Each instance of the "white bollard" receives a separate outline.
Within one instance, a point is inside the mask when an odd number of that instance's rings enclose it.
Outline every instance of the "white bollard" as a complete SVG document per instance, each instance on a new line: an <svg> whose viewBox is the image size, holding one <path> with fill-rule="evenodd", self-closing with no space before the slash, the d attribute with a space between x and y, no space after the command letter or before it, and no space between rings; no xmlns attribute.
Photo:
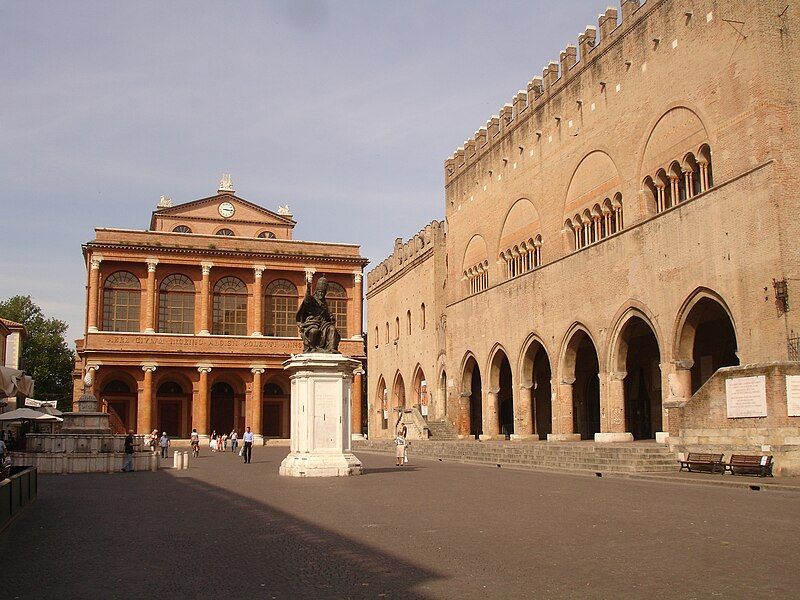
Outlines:
<svg viewBox="0 0 800 600"><path fill-rule="evenodd" d="M181 459L182 457L180 452L176 451L174 452L173 461L173 468L176 469L180 469L181 467Z"/></svg>
<svg viewBox="0 0 800 600"><path fill-rule="evenodd" d="M183 453L183 457L182 468L184 470L188 469L189 461L189 453L188 451Z"/></svg>
<svg viewBox="0 0 800 600"><path fill-rule="evenodd" d="M150 470L154 472L158 471L158 456L156 453L152 453L150 457Z"/></svg>

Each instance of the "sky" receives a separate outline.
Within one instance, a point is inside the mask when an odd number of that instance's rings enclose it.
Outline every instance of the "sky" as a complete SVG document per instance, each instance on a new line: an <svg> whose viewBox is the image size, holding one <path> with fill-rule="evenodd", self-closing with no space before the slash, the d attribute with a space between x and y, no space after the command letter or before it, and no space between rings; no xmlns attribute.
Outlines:
<svg viewBox="0 0 800 600"><path fill-rule="evenodd" d="M272 210L288 202L297 222L294 239L359 243L372 268L389 255L396 237L408 238L444 213L443 162L569 44L576 44L578 35L607 5L599 0L501 0L497 1L447 0L344 0L112 2L0 0L0 203L4 222L0 269L0 298L30 294L48 315L68 322L70 341L83 336L86 273L80 246L93 238L93 227L145 228L161 195L171 196L174 205L215 194L221 173L231 173L237 195Z"/></svg>

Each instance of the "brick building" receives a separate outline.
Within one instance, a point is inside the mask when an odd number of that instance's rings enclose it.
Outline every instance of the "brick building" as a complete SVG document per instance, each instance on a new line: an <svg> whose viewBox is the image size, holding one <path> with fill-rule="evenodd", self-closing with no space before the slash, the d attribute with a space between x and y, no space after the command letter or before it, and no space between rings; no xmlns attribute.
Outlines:
<svg viewBox="0 0 800 600"><path fill-rule="evenodd" d="M800 277L797 212L800 64L800 6L792 1L624 0L620 10L609 8L568 47L445 162L444 222L434 221L406 243L398 239L393 254L368 273L369 419L372 438L393 435L393 410L428 405L428 421L451 425L463 437L610 441L687 436L684 407L713 403L713 415L696 420L708 429L769 434L797 428L799 418L787 411L787 388L768 378L769 415L758 419L725 419L724 384L701 387L724 367L795 360L799 314L790 308L789 293ZM722 389L722 413L709 392Z"/></svg>
<svg viewBox="0 0 800 600"><path fill-rule="evenodd" d="M293 240L294 221L286 206L274 213L235 195L229 179L224 177L217 195L174 206L163 197L146 230L96 228L94 239L83 246L88 278L85 338L78 340L74 393L76 400L83 391L83 374L93 373L92 392L128 427L145 434L154 428L185 439L195 427L201 435L238 429L240 436L246 425L263 438L289 438L289 382L281 366L291 353L303 352L294 315L305 291L307 275L324 273L330 283L327 299L342 337L341 352L363 361L365 354L362 333L362 270L366 262L357 245ZM361 401L353 402L354 432L361 432ZM360 400L362 375L356 372L352 397Z"/></svg>

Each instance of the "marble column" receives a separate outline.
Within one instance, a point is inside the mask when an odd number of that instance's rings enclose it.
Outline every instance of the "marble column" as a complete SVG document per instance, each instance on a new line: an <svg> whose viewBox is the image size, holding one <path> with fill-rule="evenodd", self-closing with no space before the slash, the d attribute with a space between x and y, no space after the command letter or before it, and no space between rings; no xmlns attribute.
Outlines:
<svg viewBox="0 0 800 600"><path fill-rule="evenodd" d="M354 372L354 376L351 394L351 401L352 437L356 439L363 439L361 420L362 422L362 403L361 405L363 378L364 372L363 368L359 366Z"/></svg>
<svg viewBox="0 0 800 600"><path fill-rule="evenodd" d="M354 284L355 282L353 298L354 302L353 307L353 323L351 331L352 333L351 337L358 340L363 339L362 332L363 325L362 321L363 299L363 294L362 273L357 271L354 275ZM360 424L357 432L360 433Z"/></svg>
<svg viewBox="0 0 800 600"><path fill-rule="evenodd" d="M201 297L201 330L199 331L199 335L209 335L209 314L210 292L210 273L213 263L209 262L201 262L202 272Z"/></svg>
<svg viewBox="0 0 800 600"><path fill-rule="evenodd" d="M209 380L208 375L211 370L211 366L202 366L197 368L200 376L197 405L192 413L193 418L192 427L197 430L198 434L208 437L209 431L209 415L210 397Z"/></svg>
<svg viewBox="0 0 800 600"><path fill-rule="evenodd" d="M263 307L264 291L262 285L262 279L263 273L266 269L266 265L253 265L254 272L253 305L254 309L253 322L253 329L252 336L262 336L264 329L264 312Z"/></svg>
<svg viewBox="0 0 800 600"><path fill-rule="evenodd" d="M145 313L145 326L144 333L155 333L155 299L156 293L155 289L156 283L156 279L155 275L157 265L159 261L155 258L148 258L146 262L147 266L148 274L146 286Z"/></svg>
<svg viewBox="0 0 800 600"><path fill-rule="evenodd" d="M154 405L153 382L153 373L157 367L153 365L146 365L141 367L144 373L144 378L142 388L142 393L139 398L138 404L137 427L138 434L149 434L153 429L154 424L153 419Z"/></svg>
<svg viewBox="0 0 800 600"><path fill-rule="evenodd" d="M515 419L514 432L511 436L511 440L518 439L530 439L534 437L534 430L535 416L533 408L532 395L532 385L521 385L519 388L519 393L514 404Z"/></svg>
<svg viewBox="0 0 800 600"><path fill-rule="evenodd" d="M98 315L100 287L100 267L103 257L98 255L93 255L90 262L90 270L87 297L88 308L87 313L87 332L98 332Z"/></svg>
<svg viewBox="0 0 800 600"><path fill-rule="evenodd" d="M263 426L262 421L262 396L263 390L262 379L262 375L265 371L265 367L258 366L250 368L253 375L252 388L251 396L246 401L246 421L245 425L251 427L251 431L255 436L262 437L263 435L262 430Z"/></svg>
<svg viewBox="0 0 800 600"><path fill-rule="evenodd" d="M595 442L610 442L633 441L632 433L625 432L625 406L624 383L627 373L614 371L608 374L605 397L601 397L601 432L594 435Z"/></svg>

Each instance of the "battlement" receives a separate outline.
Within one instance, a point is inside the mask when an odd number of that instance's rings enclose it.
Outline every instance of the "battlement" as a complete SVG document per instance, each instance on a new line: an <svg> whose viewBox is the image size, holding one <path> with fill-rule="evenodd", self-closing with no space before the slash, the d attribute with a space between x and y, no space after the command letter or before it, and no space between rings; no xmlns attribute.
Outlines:
<svg viewBox="0 0 800 600"><path fill-rule="evenodd" d="M597 27L587 26L577 39L577 45L569 44L560 52L558 60L551 61L543 68L542 77L535 77L527 84L526 89L518 91L513 97L511 103L506 104L482 127L444 162L446 185L455 179L481 156L500 141L518 124L547 105L551 98L568 84L578 71L604 53L611 44L621 37L621 31L630 29L636 21L668 0L621 0L622 24L618 20L620 11L612 7L599 14ZM640 29L642 35L646 35L646 30Z"/></svg>
<svg viewBox="0 0 800 600"><path fill-rule="evenodd" d="M402 238L396 238L393 253L374 268L367 273L367 293L391 277L403 271L413 263L415 259L428 253L432 253L437 242L444 242L445 230L445 222L434 220L416 234L405 243Z"/></svg>

